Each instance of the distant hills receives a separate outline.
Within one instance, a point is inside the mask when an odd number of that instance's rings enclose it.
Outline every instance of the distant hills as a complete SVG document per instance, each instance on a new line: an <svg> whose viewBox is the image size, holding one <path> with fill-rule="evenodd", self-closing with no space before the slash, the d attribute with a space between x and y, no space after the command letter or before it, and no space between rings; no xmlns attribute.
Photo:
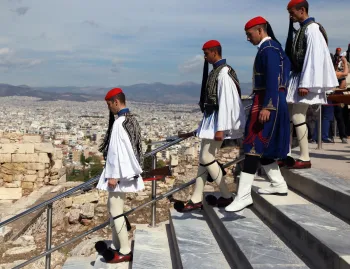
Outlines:
<svg viewBox="0 0 350 269"><path fill-rule="evenodd" d="M128 86L120 86L124 91L126 93L129 100L140 102L148 102L182 104L198 103L201 88L200 84L189 82L178 84L177 85L165 84L157 82L148 84L146 83L136 84ZM37 97L44 101L66 100L69 101L79 101L84 102L94 100L103 100L103 97L110 88L86 87L38 87L32 88L26 85L15 86L7 84L0 84L0 97L9 96L22 96ZM251 93L251 83L241 83L242 93L243 95L247 95Z"/></svg>

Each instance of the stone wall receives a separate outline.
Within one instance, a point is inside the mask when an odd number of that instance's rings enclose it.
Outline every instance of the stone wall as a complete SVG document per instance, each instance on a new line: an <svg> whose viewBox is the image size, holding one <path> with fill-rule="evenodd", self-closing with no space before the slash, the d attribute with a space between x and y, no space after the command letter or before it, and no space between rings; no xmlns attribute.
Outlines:
<svg viewBox="0 0 350 269"><path fill-rule="evenodd" d="M64 168L62 162L63 157L62 150L53 147L52 143L42 142L42 137L38 135L0 134L0 199L13 200L21 198L23 194L26 194L45 185L55 185L66 180Z"/></svg>

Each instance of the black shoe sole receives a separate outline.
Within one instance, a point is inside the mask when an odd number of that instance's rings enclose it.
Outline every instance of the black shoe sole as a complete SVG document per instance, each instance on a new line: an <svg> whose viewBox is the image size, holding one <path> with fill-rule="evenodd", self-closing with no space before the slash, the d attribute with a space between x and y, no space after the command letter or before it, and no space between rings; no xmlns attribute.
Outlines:
<svg viewBox="0 0 350 269"><path fill-rule="evenodd" d="M282 196L286 196L289 194L287 193L265 193L267 194L263 193L265 194L259 193L257 194L264 195L271 195Z"/></svg>

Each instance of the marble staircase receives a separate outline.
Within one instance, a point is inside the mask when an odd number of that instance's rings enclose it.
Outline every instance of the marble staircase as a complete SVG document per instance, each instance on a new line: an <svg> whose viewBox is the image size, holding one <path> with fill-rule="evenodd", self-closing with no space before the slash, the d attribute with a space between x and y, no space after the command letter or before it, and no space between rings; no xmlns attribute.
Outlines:
<svg viewBox="0 0 350 269"><path fill-rule="evenodd" d="M180 213L174 210L169 211L169 224L157 228L137 227L134 239L134 258L132 263L116 265L105 264L102 257L97 257L95 263L85 261L86 267L73 267L74 259L67 261L63 269L84 268L134 268L139 269L156 268L163 269L172 268L177 269L216 268L220 269L233 268L239 269L251 268L262 269L275 268L302 269L306 268L319 269L350 269L350 227L349 223L350 209L350 182L316 169L305 170L282 170L290 188L288 196L259 195L256 191L269 185L265 178L259 176L255 179L252 194L254 202L253 206L237 213L229 213L220 208L212 207L205 203L203 209L195 212L187 213ZM76 262L82 264L82 259Z"/></svg>

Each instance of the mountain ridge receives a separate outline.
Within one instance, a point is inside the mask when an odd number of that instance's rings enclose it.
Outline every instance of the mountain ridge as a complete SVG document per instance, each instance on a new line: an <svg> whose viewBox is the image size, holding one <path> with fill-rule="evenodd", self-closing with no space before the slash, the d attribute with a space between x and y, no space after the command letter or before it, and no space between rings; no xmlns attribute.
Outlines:
<svg viewBox="0 0 350 269"><path fill-rule="evenodd" d="M193 82L185 82L178 84L166 84L159 82L152 83L142 83L125 86L119 86L127 95L128 100L139 102L151 102L169 104L183 104L198 103L200 93L201 85ZM71 86L33 87L26 85L19 85L17 86L8 84L0 83L0 97L9 96L26 96L39 98L43 101L54 101L58 100L75 101L79 101L83 102L95 100L103 100L104 94L111 88L103 87L97 87L83 86L85 87ZM251 83L241 83L242 95L246 95L250 94L251 88Z"/></svg>

